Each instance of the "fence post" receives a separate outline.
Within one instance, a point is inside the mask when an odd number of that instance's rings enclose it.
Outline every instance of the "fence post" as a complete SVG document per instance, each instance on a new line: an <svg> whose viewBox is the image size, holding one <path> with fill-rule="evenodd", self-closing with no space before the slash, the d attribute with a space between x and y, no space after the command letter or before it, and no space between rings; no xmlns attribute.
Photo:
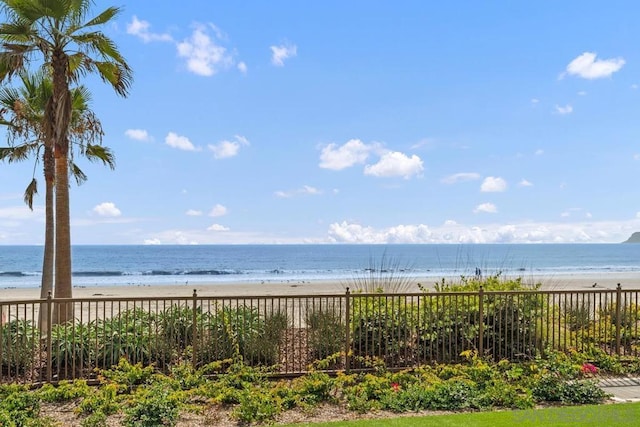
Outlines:
<svg viewBox="0 0 640 427"><path fill-rule="evenodd" d="M192 365L195 370L197 363L197 291L198 290L194 289L192 299Z"/></svg>
<svg viewBox="0 0 640 427"><path fill-rule="evenodd" d="M484 293L483 286L481 285L478 292L479 302L479 310L478 315L479 319L479 330L478 334L479 338L478 349L478 356L482 358L484 355L484 297Z"/></svg>
<svg viewBox="0 0 640 427"><path fill-rule="evenodd" d="M350 348L351 312L351 303L350 290L347 286L345 296L345 345L344 349L345 353L345 372L348 374L350 370Z"/></svg>
<svg viewBox="0 0 640 427"><path fill-rule="evenodd" d="M621 349L621 309L622 301L621 297L622 291L620 282L618 283L616 289L616 319L615 323L616 327L616 355L620 357Z"/></svg>
<svg viewBox="0 0 640 427"><path fill-rule="evenodd" d="M52 342L52 303L52 292L49 290L47 298L47 322L46 341L47 355L46 378L49 383L52 381L52 359L53 355Z"/></svg>

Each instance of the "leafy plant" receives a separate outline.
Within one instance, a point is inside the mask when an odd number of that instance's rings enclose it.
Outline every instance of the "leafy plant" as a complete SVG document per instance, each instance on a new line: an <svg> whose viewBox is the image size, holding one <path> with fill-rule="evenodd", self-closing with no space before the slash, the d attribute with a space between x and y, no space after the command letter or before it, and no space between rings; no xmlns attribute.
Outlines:
<svg viewBox="0 0 640 427"><path fill-rule="evenodd" d="M131 405L125 409L124 425L131 427L144 427L175 426L179 415L179 410L181 402L171 390L162 384L157 383L148 388L142 388L137 391Z"/></svg>
<svg viewBox="0 0 640 427"><path fill-rule="evenodd" d="M345 340L345 326L339 308L332 304L318 305L314 304L307 308L306 315L306 323L308 330L308 334L307 339L310 355L315 360L325 359L329 356L344 350Z"/></svg>
<svg viewBox="0 0 640 427"><path fill-rule="evenodd" d="M0 338L1 342L0 361L1 370L10 375L20 375L30 370L33 365L36 348L37 338L39 333L30 320L15 319L4 324L0 325Z"/></svg>
<svg viewBox="0 0 640 427"><path fill-rule="evenodd" d="M59 378L66 378L82 376L84 372L88 371L93 367L91 363L94 357L96 344L95 324L73 323L66 324L57 324L52 326L51 333L51 348L52 368Z"/></svg>

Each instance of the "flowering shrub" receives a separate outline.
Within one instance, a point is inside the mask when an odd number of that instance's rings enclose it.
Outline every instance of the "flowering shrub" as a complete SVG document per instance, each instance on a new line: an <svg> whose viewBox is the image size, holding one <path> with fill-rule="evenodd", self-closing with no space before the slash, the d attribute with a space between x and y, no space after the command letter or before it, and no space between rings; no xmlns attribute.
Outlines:
<svg viewBox="0 0 640 427"><path fill-rule="evenodd" d="M595 374L598 372L598 368L594 365L590 363L584 363L581 367L581 373L587 376Z"/></svg>

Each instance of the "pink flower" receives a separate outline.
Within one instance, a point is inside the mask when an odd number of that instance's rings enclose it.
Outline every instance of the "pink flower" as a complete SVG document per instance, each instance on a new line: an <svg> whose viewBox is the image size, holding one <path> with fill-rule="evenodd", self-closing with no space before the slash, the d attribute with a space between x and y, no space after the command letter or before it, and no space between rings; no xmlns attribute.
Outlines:
<svg viewBox="0 0 640 427"><path fill-rule="evenodd" d="M394 392L398 392L400 390L400 386L399 384L394 382L394 383L391 384L391 388L392 388Z"/></svg>
<svg viewBox="0 0 640 427"><path fill-rule="evenodd" d="M581 367L581 372L584 374L594 374L598 372L598 368L594 365L590 363L584 363Z"/></svg>

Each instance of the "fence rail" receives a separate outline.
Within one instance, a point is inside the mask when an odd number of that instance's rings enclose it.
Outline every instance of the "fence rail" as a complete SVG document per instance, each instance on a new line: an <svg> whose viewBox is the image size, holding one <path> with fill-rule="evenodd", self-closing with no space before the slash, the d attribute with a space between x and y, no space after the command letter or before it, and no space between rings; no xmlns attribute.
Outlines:
<svg viewBox="0 0 640 427"><path fill-rule="evenodd" d="M0 383L15 382L35 383L94 376L96 368L109 368L123 357L134 363L154 364L165 371L173 364L186 359L198 367L213 361L241 356L247 364L275 366L281 374L294 375L304 373L313 361L333 356L329 370L363 368L369 358L379 358L392 368L405 368L433 362L448 363L460 361L462 353L469 350L493 359L525 360L534 358L546 349L583 351L594 349L613 355L638 356L640 349L640 290L623 290L620 285L614 290L561 291L510 291L444 292L393 294L377 293L370 294L350 293L327 295L228 297L201 297L195 292L189 297L43 299L0 302ZM65 308L74 312L74 319L61 325L56 321Z"/></svg>

